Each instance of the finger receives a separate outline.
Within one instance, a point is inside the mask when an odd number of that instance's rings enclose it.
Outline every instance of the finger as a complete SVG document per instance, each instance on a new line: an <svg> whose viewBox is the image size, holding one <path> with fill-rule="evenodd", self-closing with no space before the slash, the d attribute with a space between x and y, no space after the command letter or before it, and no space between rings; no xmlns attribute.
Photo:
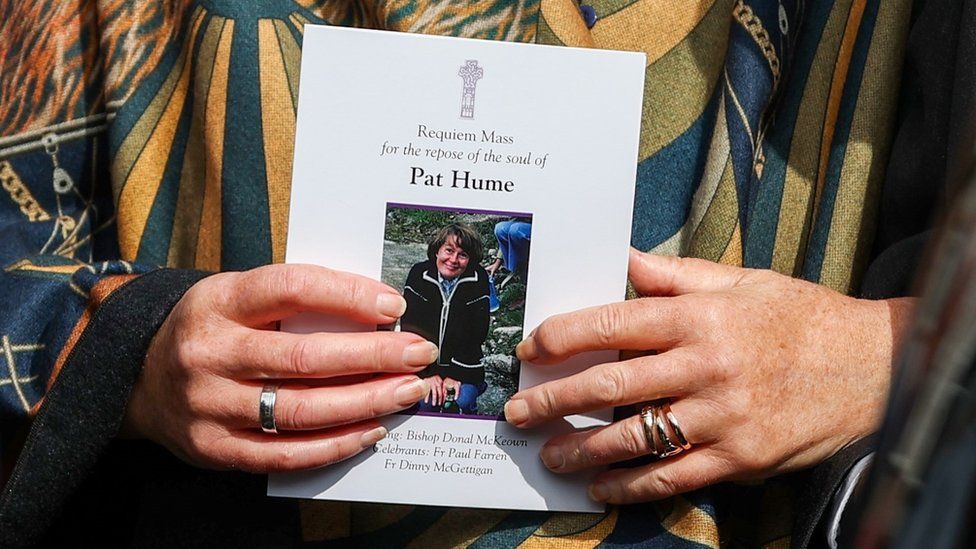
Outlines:
<svg viewBox="0 0 976 549"><path fill-rule="evenodd" d="M540 452L540 456L546 467L555 472L567 473L629 460L650 454L653 450L652 441L648 440L643 421L639 414L606 426L567 434L556 437L547 442ZM708 443L713 439L704 434L711 432L709 420L692 401L685 399L671 403L671 409L686 440L693 445Z"/></svg>
<svg viewBox="0 0 976 549"><path fill-rule="evenodd" d="M233 286L230 302L225 305L229 316L253 326L259 326L303 312L314 312L344 317L366 324L386 324L394 321L402 315L406 308L406 302L394 289L380 282L360 276L312 265L289 264L264 266L240 274Z"/></svg>
<svg viewBox="0 0 976 549"><path fill-rule="evenodd" d="M644 253L631 248L629 263L629 278L639 294L650 296L675 296L690 293L715 291L736 286L749 270L695 258L682 258Z"/></svg>
<svg viewBox="0 0 976 549"><path fill-rule="evenodd" d="M626 361L597 365L577 374L538 385L516 393L505 405L506 420L512 425L522 428L532 427L559 417L660 399L684 396L707 382L709 375L703 375L701 360L692 348L682 348L658 355L640 357Z"/></svg>
<svg viewBox="0 0 976 549"><path fill-rule="evenodd" d="M384 416L407 409L421 400L428 392L428 383L414 376L394 376L381 378L353 385L316 387L287 384L278 388L274 409L276 427L280 431L295 431L323 429ZM255 386L237 385L225 408L218 411L219 418L229 422L232 428L259 428L261 424L259 410L261 387Z"/></svg>
<svg viewBox="0 0 976 549"><path fill-rule="evenodd" d="M673 348L689 338L692 312L687 302L679 299L661 298L644 298L584 309L551 317L543 322L533 333L516 347L516 352L520 360L543 364L557 363L582 352L596 350L663 350Z"/></svg>
<svg viewBox="0 0 976 549"><path fill-rule="evenodd" d="M658 500L701 488L705 486L731 479L734 472L730 462L717 452L707 448L698 448L645 466L625 469L614 469L598 475L589 488L590 497L596 501L619 504Z"/></svg>
<svg viewBox="0 0 976 549"><path fill-rule="evenodd" d="M435 406L440 406L442 402L443 386L441 382L435 381L433 384L433 391L432 389L433 399L432 404Z"/></svg>
<svg viewBox="0 0 976 549"><path fill-rule="evenodd" d="M345 375L386 372L414 372L436 360L437 347L420 336L406 332L328 333L298 334L247 329L241 329L235 335L226 361L227 375L239 379L292 378L324 378Z"/></svg>
<svg viewBox="0 0 976 549"><path fill-rule="evenodd" d="M341 427L325 432L268 434L250 431L240 431L216 441L212 445L211 450L218 455L220 460L232 468L254 473L265 473L304 470L321 467L347 459L372 446L387 435L387 430L375 420Z"/></svg>

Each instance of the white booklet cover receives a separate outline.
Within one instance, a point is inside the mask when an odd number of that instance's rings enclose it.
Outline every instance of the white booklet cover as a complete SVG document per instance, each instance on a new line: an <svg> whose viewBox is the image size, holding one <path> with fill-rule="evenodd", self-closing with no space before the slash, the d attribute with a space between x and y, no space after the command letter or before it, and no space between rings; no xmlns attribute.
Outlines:
<svg viewBox="0 0 976 549"><path fill-rule="evenodd" d="M586 486L593 473L559 476L546 470L537 454L548 438L571 429L606 424L611 412L576 416L535 430L517 430L500 418L505 401L518 390L616 358L615 353L590 353L554 367L517 362L513 347L549 316L624 298L645 65L644 54L542 46L307 25L305 30L286 262L319 264L383 280L404 293L409 308L395 329L414 331L440 344L441 356L422 374L443 384L445 398L384 419L391 434L372 449L350 460L315 471L269 476L269 496L508 509L597 512L604 506L588 499ZM297 332L376 329L308 315L285 321L283 329Z"/></svg>

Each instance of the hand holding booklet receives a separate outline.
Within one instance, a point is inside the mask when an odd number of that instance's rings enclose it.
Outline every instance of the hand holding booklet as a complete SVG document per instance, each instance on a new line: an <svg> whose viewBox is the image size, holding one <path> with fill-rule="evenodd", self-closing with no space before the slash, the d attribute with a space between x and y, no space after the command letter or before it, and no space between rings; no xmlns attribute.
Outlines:
<svg viewBox="0 0 976 549"><path fill-rule="evenodd" d="M590 473L558 476L545 469L537 454L547 439L570 430L607 424L611 411L570 417L538 429L519 430L504 421L503 404L519 390L617 358L605 352L587 353L560 365L543 367L517 361L514 346L549 316L624 298L645 62L643 54L565 48L312 26L305 31L286 261L314 263L379 279L403 293L408 308L394 329L417 333L438 346L438 356L421 374L432 388L427 398L411 409L384 419L388 437L353 459L320 470L270 476L268 495L323 499L511 509L597 512L603 507L586 496ZM321 316L303 315L284 322L283 329L297 332L374 330Z"/></svg>

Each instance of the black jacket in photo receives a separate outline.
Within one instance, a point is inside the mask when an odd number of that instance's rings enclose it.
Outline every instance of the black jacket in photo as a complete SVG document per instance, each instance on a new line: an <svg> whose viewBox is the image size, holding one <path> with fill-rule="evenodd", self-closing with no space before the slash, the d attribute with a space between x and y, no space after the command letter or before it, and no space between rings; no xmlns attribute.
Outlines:
<svg viewBox="0 0 976 549"><path fill-rule="evenodd" d="M439 349L438 361L429 365L423 376L438 375L469 384L482 384L485 378L482 346L487 336L490 321L488 273L480 265L471 265L459 277L458 281L449 294L445 294L439 281L436 266L431 259L412 266L405 283L404 296L407 302L407 309L400 321L401 330L416 333L437 345Z"/></svg>

